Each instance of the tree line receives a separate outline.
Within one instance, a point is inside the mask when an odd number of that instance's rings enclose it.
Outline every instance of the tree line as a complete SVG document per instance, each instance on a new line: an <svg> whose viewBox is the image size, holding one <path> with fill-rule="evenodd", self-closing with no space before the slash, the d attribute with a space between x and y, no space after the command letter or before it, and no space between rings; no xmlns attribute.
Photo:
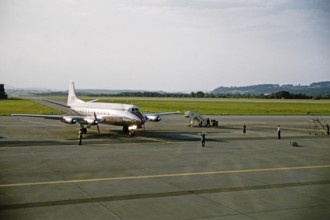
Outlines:
<svg viewBox="0 0 330 220"><path fill-rule="evenodd" d="M330 94L315 95L313 96L300 93L299 94L291 93L287 91L279 91L274 93L268 94L252 94L246 93L242 94L238 93L218 94L204 92L200 91L188 93L176 93L154 92L145 91L143 92L124 92L116 94L103 93L97 94L90 93L86 92L77 92L77 96L82 96L105 97L165 97L188 98L246 98L269 99L330 99ZM65 92L47 92L45 93L35 93L35 95L50 96L64 96L68 94Z"/></svg>

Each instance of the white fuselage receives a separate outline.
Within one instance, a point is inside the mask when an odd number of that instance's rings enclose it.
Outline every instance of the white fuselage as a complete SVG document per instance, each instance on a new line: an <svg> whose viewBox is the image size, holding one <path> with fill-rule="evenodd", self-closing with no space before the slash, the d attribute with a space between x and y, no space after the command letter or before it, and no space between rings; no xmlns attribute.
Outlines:
<svg viewBox="0 0 330 220"><path fill-rule="evenodd" d="M140 112L138 107L134 105L121 104L113 103L92 103L85 102L81 103L71 103L70 108L82 115L87 116L94 116L94 113L98 118L101 117L104 119L104 123L113 125L126 126L136 125L140 127L145 123L145 119L142 113Z"/></svg>

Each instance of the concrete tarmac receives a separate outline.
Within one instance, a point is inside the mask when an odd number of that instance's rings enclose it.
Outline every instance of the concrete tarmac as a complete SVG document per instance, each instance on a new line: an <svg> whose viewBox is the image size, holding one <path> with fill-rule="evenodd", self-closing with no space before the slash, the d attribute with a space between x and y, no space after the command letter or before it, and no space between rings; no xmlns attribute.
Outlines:
<svg viewBox="0 0 330 220"><path fill-rule="evenodd" d="M79 125L68 125L57 121L34 118L10 117L0 117L0 219L231 219L330 219L330 136L321 135L321 131L315 128L310 116L210 116L210 118L219 120L219 127L201 128L187 127L188 121L181 115L173 115L158 123L147 123L145 131L137 132L135 137L129 137L121 132L121 128L102 125L100 135L94 128L83 137L83 145L77 146ZM206 131L206 147L201 147L200 138L198 132ZM280 124L282 131L282 139L277 140L277 128ZM330 123L330 116L321 118L324 123ZM242 131L244 123L247 127L246 135ZM292 146L293 141L297 143L296 147Z"/></svg>

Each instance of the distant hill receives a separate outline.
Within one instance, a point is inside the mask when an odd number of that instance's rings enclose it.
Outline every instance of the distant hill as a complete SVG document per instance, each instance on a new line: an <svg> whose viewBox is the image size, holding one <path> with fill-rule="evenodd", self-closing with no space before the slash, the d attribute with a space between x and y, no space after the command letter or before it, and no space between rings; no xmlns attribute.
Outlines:
<svg viewBox="0 0 330 220"><path fill-rule="evenodd" d="M263 84L247 86L233 87L224 87L222 86L217 88L212 91L205 94L208 97L215 97L228 94L233 95L258 95L265 94L263 95L271 94L284 91L288 92L292 94L303 94L307 96L313 97L330 98L330 81L324 81L322 82L316 82L309 85L296 85L288 84L284 85L274 84ZM168 93L164 91L131 90L118 90L96 89L76 89L77 95L115 95L138 96L144 96L148 97L159 96L159 97L169 95L167 96L183 97L187 94L188 96L195 92L189 93L182 92L172 93ZM9 88L5 90L8 95L13 97L17 96L36 95L67 95L67 91L57 91L46 89L27 89ZM203 95L200 97L204 97L204 93L202 91Z"/></svg>
<svg viewBox="0 0 330 220"><path fill-rule="evenodd" d="M259 94L268 94L275 93L281 91L286 91L295 94L304 94L310 96L319 96L323 95L330 94L330 81L325 81L323 82L316 82L309 85L295 85L289 84L285 85L273 84L264 84L247 86L235 87L222 87L222 86L217 88L212 91L213 94L254 94L252 95Z"/></svg>

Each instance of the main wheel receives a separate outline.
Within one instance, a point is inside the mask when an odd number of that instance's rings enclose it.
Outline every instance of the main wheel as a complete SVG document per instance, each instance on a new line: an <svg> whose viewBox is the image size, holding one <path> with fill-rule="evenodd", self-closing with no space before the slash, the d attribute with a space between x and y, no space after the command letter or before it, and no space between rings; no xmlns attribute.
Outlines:
<svg viewBox="0 0 330 220"><path fill-rule="evenodd" d="M87 128L82 128L80 129L83 134L87 134Z"/></svg>

